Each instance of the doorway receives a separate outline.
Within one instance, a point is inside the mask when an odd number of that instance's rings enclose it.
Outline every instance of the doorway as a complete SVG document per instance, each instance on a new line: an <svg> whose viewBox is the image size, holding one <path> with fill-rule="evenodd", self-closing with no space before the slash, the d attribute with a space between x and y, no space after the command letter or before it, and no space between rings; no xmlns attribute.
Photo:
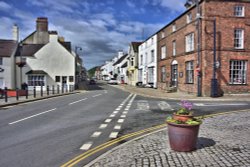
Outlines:
<svg viewBox="0 0 250 167"><path fill-rule="evenodd" d="M175 59L172 63L171 68L171 86L173 87L177 87L178 85L178 63Z"/></svg>

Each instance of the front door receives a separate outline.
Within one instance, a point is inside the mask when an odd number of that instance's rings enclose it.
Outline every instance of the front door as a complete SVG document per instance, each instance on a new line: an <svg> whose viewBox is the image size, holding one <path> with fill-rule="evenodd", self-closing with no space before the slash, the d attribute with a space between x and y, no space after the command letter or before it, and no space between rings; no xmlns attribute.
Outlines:
<svg viewBox="0 0 250 167"><path fill-rule="evenodd" d="M177 87L178 81L178 64L173 64L175 65L171 65L171 86L173 87Z"/></svg>

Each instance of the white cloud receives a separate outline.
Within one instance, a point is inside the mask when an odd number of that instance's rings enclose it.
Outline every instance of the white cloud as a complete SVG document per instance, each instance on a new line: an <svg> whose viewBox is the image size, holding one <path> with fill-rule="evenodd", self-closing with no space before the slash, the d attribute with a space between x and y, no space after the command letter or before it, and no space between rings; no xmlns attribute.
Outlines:
<svg viewBox="0 0 250 167"><path fill-rule="evenodd" d="M12 8L11 5L8 4L8 3L1 1L0 2L0 11L7 11L11 9Z"/></svg>
<svg viewBox="0 0 250 167"><path fill-rule="evenodd" d="M183 11L185 9L184 4L186 0L152 0L152 4L156 6L159 5L163 7L165 7L175 11Z"/></svg>
<svg viewBox="0 0 250 167"><path fill-rule="evenodd" d="M126 4L131 8L135 8L136 6L132 1L128 0L126 0Z"/></svg>

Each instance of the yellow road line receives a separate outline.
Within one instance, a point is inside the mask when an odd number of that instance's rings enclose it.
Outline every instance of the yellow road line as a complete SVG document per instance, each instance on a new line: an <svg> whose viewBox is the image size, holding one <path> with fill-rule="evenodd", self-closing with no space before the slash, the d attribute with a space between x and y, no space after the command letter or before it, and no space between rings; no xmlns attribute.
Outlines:
<svg viewBox="0 0 250 167"><path fill-rule="evenodd" d="M154 130L160 129L166 127L166 124L162 124L157 126L145 129L140 131L125 135L119 138L109 141L98 146L85 152L85 153L79 155L61 166L62 167L71 167L77 164L81 161L90 156L112 145L124 140L135 136L140 135L144 133L150 132ZM247 110L240 110L229 112L224 112L220 113L212 114L201 116L203 118L208 118L221 115L230 114L240 112L245 112L250 111L250 109L245 109Z"/></svg>
<svg viewBox="0 0 250 167"><path fill-rule="evenodd" d="M84 159L89 156L93 154L110 146L121 141L138 135L148 132L165 127L166 125L167 124L162 124L160 125L146 129L140 131L125 135L121 137L102 144L92 149L85 152L86 153L81 154L73 159L62 165L61 167L72 166L76 164Z"/></svg>

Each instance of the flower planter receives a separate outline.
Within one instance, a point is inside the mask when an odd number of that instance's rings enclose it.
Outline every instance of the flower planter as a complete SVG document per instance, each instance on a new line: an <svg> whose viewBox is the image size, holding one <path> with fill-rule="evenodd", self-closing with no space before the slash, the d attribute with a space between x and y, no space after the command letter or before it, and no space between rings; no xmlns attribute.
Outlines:
<svg viewBox="0 0 250 167"><path fill-rule="evenodd" d="M174 113L173 114L173 119L178 120L184 122L185 122L189 119L192 119L193 117L193 115L182 115Z"/></svg>
<svg viewBox="0 0 250 167"><path fill-rule="evenodd" d="M7 90L7 96L10 97L16 97L17 95L17 94L16 90ZM26 90L18 90L18 95L21 96L26 96Z"/></svg>
<svg viewBox="0 0 250 167"><path fill-rule="evenodd" d="M168 133L170 146L172 150L182 152L188 152L192 151L196 149L196 145L198 136L199 129L199 125L198 125L179 124L167 122L168 126Z"/></svg>

